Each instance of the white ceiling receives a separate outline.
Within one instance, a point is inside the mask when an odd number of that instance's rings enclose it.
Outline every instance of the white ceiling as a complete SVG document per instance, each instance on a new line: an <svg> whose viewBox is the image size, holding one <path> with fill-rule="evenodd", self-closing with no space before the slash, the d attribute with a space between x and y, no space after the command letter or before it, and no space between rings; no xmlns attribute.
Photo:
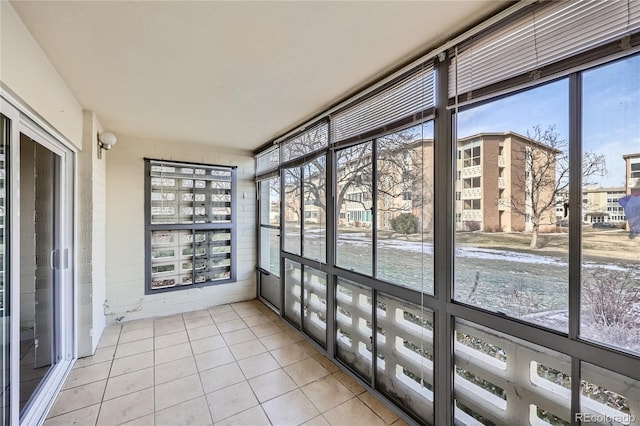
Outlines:
<svg viewBox="0 0 640 426"><path fill-rule="evenodd" d="M410 2L289 2L85 1L12 1L14 8L84 108L94 111L105 128L123 137L195 142L247 149L253 149L319 113L345 96L419 54L435 47L475 22L509 5L503 1L449 1Z"/></svg>

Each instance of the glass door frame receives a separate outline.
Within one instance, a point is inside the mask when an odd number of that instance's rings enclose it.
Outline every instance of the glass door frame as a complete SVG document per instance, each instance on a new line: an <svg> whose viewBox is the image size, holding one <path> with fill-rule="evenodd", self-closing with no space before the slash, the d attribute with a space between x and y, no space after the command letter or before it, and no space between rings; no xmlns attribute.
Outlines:
<svg viewBox="0 0 640 426"><path fill-rule="evenodd" d="M58 156L59 165L56 175L55 187L58 216L55 223L57 234L55 245L61 250L57 255L60 266L54 270L55 277L54 283L57 287L54 309L58 316L55 332L59 357L21 415L19 405L20 380L19 367L20 345L20 226L12 226L7 252L9 256L9 278L11 319L10 332L10 413L11 425L42 423L46 415L71 368L77 353L76 333L77 315L76 309L77 305L75 287L76 280L75 257L75 207L74 202L77 194L75 184L75 163L77 152L67 140L52 128L40 117L19 101L0 88L0 112L10 120L9 150L7 157L11 165L11 178L8 189L10 204L8 213L12 224L19 223L20 205L20 135L23 134Z"/></svg>

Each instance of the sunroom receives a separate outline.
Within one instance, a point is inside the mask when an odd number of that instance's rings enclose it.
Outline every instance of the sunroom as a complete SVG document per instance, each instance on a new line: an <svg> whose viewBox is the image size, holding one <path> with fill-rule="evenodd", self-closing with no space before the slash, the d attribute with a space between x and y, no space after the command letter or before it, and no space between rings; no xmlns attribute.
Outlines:
<svg viewBox="0 0 640 426"><path fill-rule="evenodd" d="M524 425L635 424L640 416L640 204L635 160L640 154L640 4L639 0L498 2L2 2L1 132L2 222L2 418L4 424L257 425ZM618 220L593 221L598 215Z"/></svg>

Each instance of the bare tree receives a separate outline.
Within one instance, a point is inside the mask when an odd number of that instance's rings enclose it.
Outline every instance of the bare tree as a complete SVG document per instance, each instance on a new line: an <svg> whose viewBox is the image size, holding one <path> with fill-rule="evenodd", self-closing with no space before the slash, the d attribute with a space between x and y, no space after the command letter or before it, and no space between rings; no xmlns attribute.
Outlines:
<svg viewBox="0 0 640 426"><path fill-rule="evenodd" d="M512 178L512 192L509 204L513 212L523 216L528 216L532 226L531 249L537 249L539 230L544 218L552 214L562 194L568 193L569 181L569 169L568 146L567 141L560 138L554 124L543 130L539 124L526 133L530 141L521 143L513 150L513 162L523 165L523 170ZM582 182L586 185L591 177L598 175L603 176L606 172L605 155L587 151L583 155L582 168ZM555 214L550 220L555 221Z"/></svg>
<svg viewBox="0 0 640 426"><path fill-rule="evenodd" d="M426 203L430 203L432 199L431 181L427 182L423 179L423 166L422 141L419 137L420 133L413 129L408 129L380 138L376 141L378 153L377 165L378 169L378 197L405 198L411 200L412 208L416 209ZM372 209L374 185L372 157L373 151L373 142L366 142L338 151L336 155L337 169L336 173L337 187L336 199L339 210L350 194L358 192L364 195L358 199L348 199L349 203L360 203L364 210ZM325 214L326 212L326 156L319 156L300 166L285 170L285 207L298 221L301 206L300 202L317 206ZM314 150L318 145L317 140L323 137L312 132L304 137L296 139L294 143L288 144L285 159L301 157ZM398 211L402 209L401 204L393 203L386 211Z"/></svg>

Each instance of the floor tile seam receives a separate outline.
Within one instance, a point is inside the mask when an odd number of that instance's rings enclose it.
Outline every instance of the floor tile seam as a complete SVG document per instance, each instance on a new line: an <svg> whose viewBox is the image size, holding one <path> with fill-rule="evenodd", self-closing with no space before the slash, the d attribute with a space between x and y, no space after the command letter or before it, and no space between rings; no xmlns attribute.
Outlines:
<svg viewBox="0 0 640 426"><path fill-rule="evenodd" d="M187 331L186 327L181 328L183 329L173 330L173 329L167 332L157 333L155 329L154 328L153 338L154 338L167 335L170 334L177 333L181 331Z"/></svg>
<svg viewBox="0 0 640 426"><path fill-rule="evenodd" d="M99 406L97 415L95 421L95 425L97 425L100 418L101 413L104 400L109 379L111 376L111 371L113 368L113 363L115 359L115 356L117 352L117 348L119 344L120 340L120 337L122 333L122 326L120 329L120 333L118 338L118 342L116 345L116 350L114 350L114 357L111 362L105 383L100 400L100 406Z"/></svg>
<svg viewBox="0 0 640 426"><path fill-rule="evenodd" d="M194 312L201 311L205 313L204 315L196 316L198 317L188 318L191 319L195 319L204 317L209 316L213 321L213 318L211 318L211 314L210 313L207 307L207 309L203 309L195 311L189 311L185 313L182 313L183 321L188 319L184 317L184 315L189 313L190 312Z"/></svg>
<svg viewBox="0 0 640 426"><path fill-rule="evenodd" d="M216 327L217 329L217 326L215 322L213 322L210 324L199 325L195 327L188 327L186 323L185 322L185 327L188 333L189 330L194 330L205 327L212 326Z"/></svg>
<svg viewBox="0 0 640 426"><path fill-rule="evenodd" d="M315 380L306 384L299 388L303 393L311 402L321 414L323 414L349 401L354 398L359 397L345 387L345 388L349 393L351 395L348 399L341 402L333 406L323 410L318 406L316 405L314 401L310 396L306 394L305 390L303 388L308 386L321 380L326 378L327 376ZM342 384L339 381L337 382Z"/></svg>
<svg viewBox="0 0 640 426"><path fill-rule="evenodd" d="M259 407L269 422L270 425L274 426L267 414L262 406L262 405L259 401L257 406L250 407L238 413L229 416L222 419L218 420L218 422L223 422L231 418L239 415L255 408L255 407Z"/></svg>
<svg viewBox="0 0 640 426"><path fill-rule="evenodd" d="M96 405L100 406L102 402L103 401L99 401L79 408L76 408L72 410L66 411L56 415L57 416L47 417L45 420L45 422L62 416L82 410ZM98 407L98 414L99 416L100 407ZM97 416L96 418L96 423L97 421Z"/></svg>
<svg viewBox="0 0 640 426"><path fill-rule="evenodd" d="M83 383L66 388L61 388L60 393L75 389L79 387L80 387L96 383L102 381L108 381L108 375L107 377L94 380L84 383Z"/></svg>
<svg viewBox="0 0 640 426"><path fill-rule="evenodd" d="M211 421L211 425L214 425L213 417L210 406L208 400L206 396L204 384L201 377L199 368L195 358L195 354L192 346L190 341L189 346L191 351L195 366L196 373L198 377L198 380L200 384L202 392L202 397L204 397L207 407L207 411L209 414L209 420ZM154 422L155 420L155 414L154 416Z"/></svg>
<svg viewBox="0 0 640 426"><path fill-rule="evenodd" d="M151 349L153 350L149 350L136 353L124 356L118 357L114 357L112 363L116 361L131 357L140 355L155 351L155 349Z"/></svg>
<svg viewBox="0 0 640 426"><path fill-rule="evenodd" d="M192 355L181 356L181 357L169 360L170 361L165 361L157 363L154 361L154 365L152 366L159 366L167 364L171 362L178 361L184 359L189 358L189 356L194 357L193 352L191 347L190 346L191 353ZM156 355L154 350L154 352L154 360L155 360Z"/></svg>
<svg viewBox="0 0 640 426"><path fill-rule="evenodd" d="M152 389L152 387L155 391L155 385L153 382L153 378L152 380L152 384L148 386L131 391L126 391L125 389L124 393L120 393L114 397L106 398L106 389L107 387L105 387L105 395L103 395L102 403L103 402L105 402L112 401L120 397L121 397L134 394L145 390ZM108 386L108 382L107 385Z"/></svg>
<svg viewBox="0 0 640 426"><path fill-rule="evenodd" d="M150 413L146 414L145 414L141 416L134 419L131 419L121 423L116 424L115 426L125 425L128 423L133 422L137 420L141 419L149 415L149 414L153 414L154 420L154 425L155 423L155 412Z"/></svg>
<svg viewBox="0 0 640 426"><path fill-rule="evenodd" d="M242 320L242 319L239 315L238 318L237 318L221 320L216 320L212 315L212 320L217 327L218 324L222 324L224 323L233 321Z"/></svg>
<svg viewBox="0 0 640 426"><path fill-rule="evenodd" d="M155 420L155 414L175 407L181 404L185 404L185 403L193 401L199 398L204 398L208 406L208 402L206 398L206 393L205 395L204 390L202 394L189 399L183 400L177 403L166 406L161 409L157 410L155 408L155 391L154 394L154 412L153 410L154 418L154 422ZM209 412L210 417L211 417L211 413ZM212 421L211 419L212 423L213 425L213 419ZM192 375L187 376L188 377Z"/></svg>
<svg viewBox="0 0 640 426"><path fill-rule="evenodd" d="M294 384L297 387L295 388L285 392L268 398L263 401L260 401L252 387L250 383L248 382L251 389L259 402L260 405L264 404L275 399L279 397L295 391L296 390L302 390L295 382L292 378L291 380ZM273 372L277 370L273 370L269 372L262 375L265 375ZM251 379L254 379L261 376L257 376L253 378Z"/></svg>

